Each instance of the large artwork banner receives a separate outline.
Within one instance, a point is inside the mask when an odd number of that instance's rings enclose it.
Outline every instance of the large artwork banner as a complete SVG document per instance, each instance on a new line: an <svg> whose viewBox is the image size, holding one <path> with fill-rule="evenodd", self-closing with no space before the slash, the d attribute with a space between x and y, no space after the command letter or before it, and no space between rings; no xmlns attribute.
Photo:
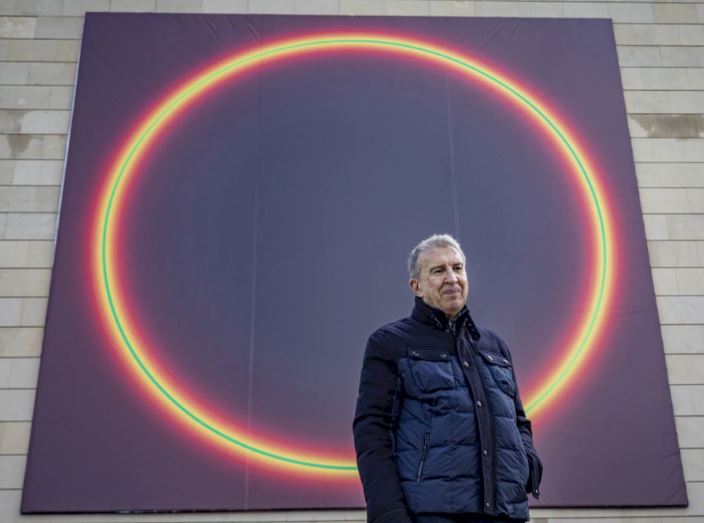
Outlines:
<svg viewBox="0 0 704 523"><path fill-rule="evenodd" d="M468 255L469 307L476 322L500 332L511 348L522 395L546 469L538 507L674 506L687 504L611 22L600 20L125 14L86 15L39 382L22 503L23 513L256 510L364 507L350 434L365 338L379 326L408 315L413 304L404 261L417 241L439 231L456 235Z"/></svg>

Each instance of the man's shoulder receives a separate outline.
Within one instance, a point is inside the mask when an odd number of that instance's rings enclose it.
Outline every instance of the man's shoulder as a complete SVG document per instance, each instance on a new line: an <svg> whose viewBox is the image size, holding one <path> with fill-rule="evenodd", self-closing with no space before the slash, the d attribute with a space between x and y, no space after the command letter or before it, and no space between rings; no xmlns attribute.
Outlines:
<svg viewBox="0 0 704 523"><path fill-rule="evenodd" d="M384 343L403 342L407 340L410 337L414 336L417 331L417 326L414 321L409 317L391 322L381 326L370 335L370 340L372 340Z"/></svg>

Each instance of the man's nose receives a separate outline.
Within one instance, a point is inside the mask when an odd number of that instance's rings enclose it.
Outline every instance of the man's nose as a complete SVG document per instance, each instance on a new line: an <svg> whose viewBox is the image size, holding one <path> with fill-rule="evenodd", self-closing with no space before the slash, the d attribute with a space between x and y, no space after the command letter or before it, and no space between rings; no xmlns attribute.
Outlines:
<svg viewBox="0 0 704 523"><path fill-rule="evenodd" d="M458 281L460 281L459 280L456 274L451 270L450 270L446 272L445 279L447 282L454 283Z"/></svg>

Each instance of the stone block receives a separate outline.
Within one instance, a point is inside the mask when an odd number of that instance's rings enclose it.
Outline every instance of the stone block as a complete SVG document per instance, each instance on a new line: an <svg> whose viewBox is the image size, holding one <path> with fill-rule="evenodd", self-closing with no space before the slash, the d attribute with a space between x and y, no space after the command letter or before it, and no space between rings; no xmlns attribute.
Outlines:
<svg viewBox="0 0 704 523"><path fill-rule="evenodd" d="M72 97L72 87L68 86L23 86L8 85L4 86L0 86L0 109L62 109L66 110L70 109Z"/></svg>
<svg viewBox="0 0 704 523"><path fill-rule="evenodd" d="M60 185L63 172L63 160L0 160L0 177L3 177L3 173L7 170L10 174L9 182L4 184L23 185Z"/></svg>
<svg viewBox="0 0 704 523"><path fill-rule="evenodd" d="M629 131L632 138L695 138L704 137L704 115L698 114L629 114L628 119Z"/></svg>
<svg viewBox="0 0 704 523"><path fill-rule="evenodd" d="M45 111L29 110L7 109L0 109L0 133L7 134L66 134L68 129L69 111Z"/></svg>
<svg viewBox="0 0 704 523"><path fill-rule="evenodd" d="M331 15L338 15L340 11L340 5L339 0L294 0L294 12L297 14Z"/></svg>
<svg viewBox="0 0 704 523"><path fill-rule="evenodd" d="M0 326L4 327L21 326L22 308L22 300L15 298L0 298Z"/></svg>
<svg viewBox="0 0 704 523"><path fill-rule="evenodd" d="M4 219L4 226L1 232L0 239L21 240L54 240L57 222L57 213L8 213L6 214L0 214Z"/></svg>
<svg viewBox="0 0 704 523"><path fill-rule="evenodd" d="M683 25L677 26L680 37L680 45L704 45L704 26L701 24L689 24L687 25Z"/></svg>
<svg viewBox="0 0 704 523"><path fill-rule="evenodd" d="M30 431L31 424L28 422L0 422L0 455L26 455L28 451Z"/></svg>
<svg viewBox="0 0 704 523"><path fill-rule="evenodd" d="M46 298L8 298L2 297L0 300L0 327L43 327L46 311L46 306L47 302Z"/></svg>
<svg viewBox="0 0 704 523"><path fill-rule="evenodd" d="M609 17L612 18L614 23L653 23L655 19L653 4L647 3L632 3L626 2L624 3L609 3L608 6Z"/></svg>
<svg viewBox="0 0 704 523"><path fill-rule="evenodd" d="M5 134L9 133L10 134L19 133L21 126L21 120L28 111L22 110L16 110L0 109L0 133Z"/></svg>
<svg viewBox="0 0 704 523"><path fill-rule="evenodd" d="M248 12L247 4L247 0L203 0L203 12L208 13L227 13L242 14ZM329 13L320 13L324 15ZM339 3L335 0L335 4ZM338 14L337 13L330 13L332 14Z"/></svg>
<svg viewBox="0 0 704 523"><path fill-rule="evenodd" d="M340 0L340 14L345 15L386 15L386 4L381 0Z"/></svg>
<svg viewBox="0 0 704 523"><path fill-rule="evenodd" d="M619 45L676 45L680 44L680 38L678 26L672 25L667 26L648 24L614 24L613 28L616 42Z"/></svg>
<svg viewBox="0 0 704 523"><path fill-rule="evenodd" d="M109 11L110 7L110 0L64 0L64 6L62 14L66 16L84 16L86 12L94 12Z"/></svg>
<svg viewBox="0 0 704 523"><path fill-rule="evenodd" d="M521 2L511 1L483 1L479 2L475 2L475 8L476 16L497 17L513 17L517 16L521 8Z"/></svg>
<svg viewBox="0 0 704 523"><path fill-rule="evenodd" d="M0 358L0 383L3 387L11 389L17 389L28 388L33 389L37 387L37 382L39 363L39 358Z"/></svg>
<svg viewBox="0 0 704 523"><path fill-rule="evenodd" d="M58 15L62 14L64 0L5 0L0 5L0 14L23 16L29 15L34 16L41 14L48 15Z"/></svg>
<svg viewBox="0 0 704 523"><path fill-rule="evenodd" d="M691 416L693 417L676 417L675 419L679 444L680 448L696 448L700 449L704 448L704 417Z"/></svg>
<svg viewBox="0 0 704 523"><path fill-rule="evenodd" d="M652 3L655 22L663 24L691 23L699 21L696 4L676 3Z"/></svg>
<svg viewBox="0 0 704 523"><path fill-rule="evenodd" d="M704 353L704 325L691 325L677 324L675 325L663 325L661 328L665 352L669 354L697 354Z"/></svg>
<svg viewBox="0 0 704 523"><path fill-rule="evenodd" d="M700 416L704 415L704 385L672 385L671 388L674 412L676 416Z"/></svg>
<svg viewBox="0 0 704 523"><path fill-rule="evenodd" d="M48 296L51 273L50 269L5 268L0 270L0 296L7 297L44 297Z"/></svg>
<svg viewBox="0 0 704 523"><path fill-rule="evenodd" d="M20 513L20 505L22 492L19 488L14 490L0 490L0 521L7 523L21 523L21 521L26 519L26 516L22 516Z"/></svg>
<svg viewBox="0 0 704 523"><path fill-rule="evenodd" d="M697 89L700 90L704 90L704 68L687 68L688 88L693 90Z"/></svg>
<svg viewBox="0 0 704 523"><path fill-rule="evenodd" d="M704 297L700 296L662 296L656 298L661 325L673 324L704 324Z"/></svg>
<svg viewBox="0 0 704 523"><path fill-rule="evenodd" d="M431 15L436 16L473 16L475 13L475 2L471 1L459 1L437 0L430 1L430 7Z"/></svg>
<svg viewBox="0 0 704 523"><path fill-rule="evenodd" d="M663 46L661 50L662 65L669 67L704 67L704 46L687 46L675 47Z"/></svg>
<svg viewBox="0 0 704 523"><path fill-rule="evenodd" d="M42 186L38 187L26 186L0 186L0 212L56 212L58 206L59 188L55 186Z"/></svg>
<svg viewBox="0 0 704 523"><path fill-rule="evenodd" d="M700 215L660 215L665 217L669 237L674 240L699 240L704 239L704 216Z"/></svg>
<svg viewBox="0 0 704 523"><path fill-rule="evenodd" d="M563 6L564 16L568 18L610 18L608 3L591 3L573 2L567 1L562 4Z"/></svg>
<svg viewBox="0 0 704 523"><path fill-rule="evenodd" d="M53 242L49 241L14 241L2 240L0 243L0 268L51 268L53 257Z"/></svg>
<svg viewBox="0 0 704 523"><path fill-rule="evenodd" d="M618 60L620 67L661 67L663 63L661 55L661 48L656 46L624 46L618 45L617 50Z"/></svg>
<svg viewBox="0 0 704 523"><path fill-rule="evenodd" d="M682 455L685 480L689 482L700 481L704 481L704 449L682 449L681 453Z"/></svg>
<svg viewBox="0 0 704 523"><path fill-rule="evenodd" d="M673 100L679 92L671 91L625 91L624 96L628 113L671 113L676 112L673 108ZM688 111L676 111L679 112L690 112Z"/></svg>
<svg viewBox="0 0 704 523"><path fill-rule="evenodd" d="M40 298L29 297L25 298L21 298L21 306L20 327L43 327L45 323L46 312L48 303L47 298Z"/></svg>
<svg viewBox="0 0 704 523"><path fill-rule="evenodd" d="M657 268L674 267L700 267L704 266L704 242L700 241L649 241L648 245L651 267Z"/></svg>
<svg viewBox="0 0 704 523"><path fill-rule="evenodd" d="M386 6L386 12L388 15L399 16L430 16L430 2L423 0L385 0Z"/></svg>
<svg viewBox="0 0 704 523"><path fill-rule="evenodd" d="M704 162L704 139L680 139L658 138L633 138L631 141L636 162Z"/></svg>
<svg viewBox="0 0 704 523"><path fill-rule="evenodd" d="M248 2L248 12L255 14L292 14L294 11L294 0L259 0L255 2ZM376 0L381 4L383 2Z"/></svg>
<svg viewBox="0 0 704 523"><path fill-rule="evenodd" d="M65 152L66 138L64 135L38 135L16 134L9 134L5 135L0 135L0 159L43 160L63 160Z"/></svg>
<svg viewBox="0 0 704 523"><path fill-rule="evenodd" d="M694 163L636 163L636 170L639 187L704 187L704 164Z"/></svg>
<svg viewBox="0 0 704 523"><path fill-rule="evenodd" d="M117 12L152 12L156 11L156 0L110 0L110 10Z"/></svg>
<svg viewBox="0 0 704 523"><path fill-rule="evenodd" d="M25 39L15 40L4 40L0 39L0 60L5 61L68 62L76 62L78 55L80 42L77 40L29 40Z"/></svg>
<svg viewBox="0 0 704 523"><path fill-rule="evenodd" d="M704 189L696 188L639 188L642 209L644 213L704 213ZM0 191L0 193L0 203L2 200Z"/></svg>
<svg viewBox="0 0 704 523"><path fill-rule="evenodd" d="M0 458L0 489L21 489L23 484L25 465L26 467L26 456L18 455L7 456L3 454Z"/></svg>
<svg viewBox="0 0 704 523"><path fill-rule="evenodd" d="M631 90L635 91L652 89L657 90L696 90L697 88L693 82L686 68L633 67L623 67L620 71L624 90Z"/></svg>
<svg viewBox="0 0 704 523"><path fill-rule="evenodd" d="M33 408L35 395L35 391L31 389L0 389L0 421L31 421L33 412Z"/></svg>
<svg viewBox="0 0 704 523"><path fill-rule="evenodd" d="M681 296L685 296L689 295L696 296L704 296L704 268L698 267L689 267L687 268L661 268L656 270L664 272L668 272L672 274L674 279L675 287L671 289L665 289L667 294L673 294ZM704 373L701 375L704 377Z"/></svg>
<svg viewBox="0 0 704 523"><path fill-rule="evenodd" d="M12 180L14 175L14 170L15 166L14 164L14 160L0 160L0 185L8 185L12 184Z"/></svg>
<svg viewBox="0 0 704 523"><path fill-rule="evenodd" d="M202 12L203 6L203 0L156 0L156 12L167 12L176 13L180 12L185 13L198 13Z"/></svg>
<svg viewBox="0 0 704 523"><path fill-rule="evenodd" d="M34 38L36 34L37 19L33 17L7 16L0 16L0 38Z"/></svg>
<svg viewBox="0 0 704 523"><path fill-rule="evenodd" d="M76 75L76 67L75 63L28 63L27 84L30 85L73 86Z"/></svg>
<svg viewBox="0 0 704 523"><path fill-rule="evenodd" d="M548 2L532 1L526 2L519 2L520 6L518 15L522 17L561 18L565 16L564 11L564 2Z"/></svg>
<svg viewBox="0 0 704 523"><path fill-rule="evenodd" d="M655 30L656 26L652 24L614 24L614 37L616 40L616 45L658 45L659 43L655 34Z"/></svg>
<svg viewBox="0 0 704 523"><path fill-rule="evenodd" d="M51 111L28 111L23 115L19 132L23 134L68 134L70 119L70 111L65 111L53 110Z"/></svg>
<svg viewBox="0 0 704 523"><path fill-rule="evenodd" d="M669 381L670 385L701 384L704 380L704 354L698 354L676 355L668 354L666 357Z"/></svg>
<svg viewBox="0 0 704 523"><path fill-rule="evenodd" d="M37 327L0 327L0 357L40 357L43 338L43 328Z"/></svg>
<svg viewBox="0 0 704 523"><path fill-rule="evenodd" d="M670 112L675 113L689 114L696 113L702 120L701 116L704 111L704 91L640 91L643 93L654 93L667 92L666 98L670 101Z"/></svg>
<svg viewBox="0 0 704 523"><path fill-rule="evenodd" d="M26 85L27 83L29 64L20 62L2 62L0 65L0 85Z"/></svg>
<svg viewBox="0 0 704 523"><path fill-rule="evenodd" d="M35 37L41 39L80 39L82 35L83 23L83 16L39 16L36 20L36 24Z"/></svg>

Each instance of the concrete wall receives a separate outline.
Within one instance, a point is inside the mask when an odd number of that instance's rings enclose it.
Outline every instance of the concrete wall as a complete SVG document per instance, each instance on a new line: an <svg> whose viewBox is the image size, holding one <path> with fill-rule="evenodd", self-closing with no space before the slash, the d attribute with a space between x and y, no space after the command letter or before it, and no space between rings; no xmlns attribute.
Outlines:
<svg viewBox="0 0 704 523"><path fill-rule="evenodd" d="M704 521L704 2L574 1L327 0L0 0L0 521L133 521L336 521L364 519L363 511L307 512L196 515L20 517L19 506L32 414L52 259L59 195L84 11L134 11L233 13L567 17L609 18L613 19L652 269L663 334L675 414L690 503L689 509L649 510L535 510L534 520L616 522Z"/></svg>

